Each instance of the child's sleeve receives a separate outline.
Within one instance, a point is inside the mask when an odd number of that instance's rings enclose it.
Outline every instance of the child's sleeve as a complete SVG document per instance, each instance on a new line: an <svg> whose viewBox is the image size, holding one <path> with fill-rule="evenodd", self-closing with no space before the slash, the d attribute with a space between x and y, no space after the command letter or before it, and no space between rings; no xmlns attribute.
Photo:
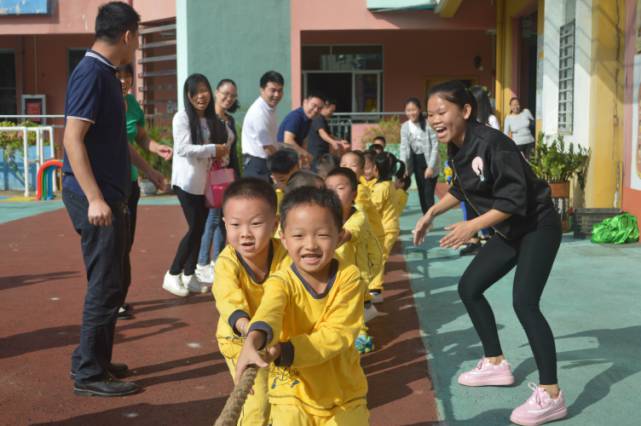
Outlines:
<svg viewBox="0 0 641 426"><path fill-rule="evenodd" d="M288 301L290 296L287 284L282 274L276 273L268 278L264 285L265 291L260 304L250 324L249 331L262 331L265 335L265 346L271 346L278 343L282 328L284 313L287 307Z"/></svg>
<svg viewBox="0 0 641 426"><path fill-rule="evenodd" d="M340 287L327 311L323 315L322 319L317 323L311 333L295 336L288 342L283 343L279 365L301 368L314 366L328 361L346 350L353 345L363 321L364 293L361 284L357 267L350 266L342 280Z"/></svg>
<svg viewBox="0 0 641 426"><path fill-rule="evenodd" d="M250 319L250 310L244 293L241 286L239 271L239 265L226 255L221 254L217 260L214 267L215 276L214 285L212 285L212 290L220 317L226 321L236 335L240 336L241 333L234 327L239 318L245 318Z"/></svg>

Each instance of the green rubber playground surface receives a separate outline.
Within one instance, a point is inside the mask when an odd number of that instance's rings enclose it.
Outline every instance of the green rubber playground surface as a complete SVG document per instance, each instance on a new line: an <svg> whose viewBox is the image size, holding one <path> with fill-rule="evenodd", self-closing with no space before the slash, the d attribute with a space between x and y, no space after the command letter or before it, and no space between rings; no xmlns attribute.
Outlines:
<svg viewBox="0 0 641 426"><path fill-rule="evenodd" d="M638 413L641 385L641 248L638 244L619 246L595 245L586 240L574 240L570 234L566 234L542 300L542 309L555 333L558 356L558 376L569 410L569 419L554 423L561 425L641 425ZM512 409L529 397L528 381L538 383L538 375L526 337L512 309L511 303L513 272L491 287L486 295L494 310L505 355L513 367L516 383L513 387L466 388L457 384L457 376L465 370L473 368L483 354L478 338L457 293L457 280L471 260L470 256L461 258L455 250L438 248L438 241L445 233L443 226L463 219L459 210L452 211L437 219L434 229L421 248L412 247L410 232L420 214L416 197L413 193L401 223L403 244L424 342L427 349L430 373L435 387L440 418L448 425L507 425Z"/></svg>

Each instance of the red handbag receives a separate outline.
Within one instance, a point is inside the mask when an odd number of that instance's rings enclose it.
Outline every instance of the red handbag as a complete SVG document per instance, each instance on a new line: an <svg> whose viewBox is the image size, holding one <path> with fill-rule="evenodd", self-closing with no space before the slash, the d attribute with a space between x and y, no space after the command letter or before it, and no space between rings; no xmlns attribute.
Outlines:
<svg viewBox="0 0 641 426"><path fill-rule="evenodd" d="M219 166L218 162L214 162L208 174L207 184L205 192L206 204L207 208L221 208L222 206L224 192L229 185L235 180L235 174L233 168L223 168Z"/></svg>

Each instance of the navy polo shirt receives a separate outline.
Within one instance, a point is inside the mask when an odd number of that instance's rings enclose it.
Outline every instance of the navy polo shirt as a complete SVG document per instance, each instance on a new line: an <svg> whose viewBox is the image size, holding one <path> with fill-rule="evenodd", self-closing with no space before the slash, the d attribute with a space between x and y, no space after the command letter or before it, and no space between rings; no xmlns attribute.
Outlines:
<svg viewBox="0 0 641 426"><path fill-rule="evenodd" d="M277 139L278 142L284 142L284 135L285 131L292 132L295 136L295 140L298 145L302 147L305 138L309 132L311 121L305 114L302 107L300 107L287 114L287 115L281 123L278 130Z"/></svg>
<svg viewBox="0 0 641 426"><path fill-rule="evenodd" d="M103 196L106 201L126 201L131 190L130 171L130 161L126 127L125 110L120 81L116 76L116 68L107 59L90 49L74 70L68 84L65 103L65 122L70 119L80 119L91 123L84 142L94 176ZM73 170L65 152L63 168L63 188L84 196L82 189L73 174Z"/></svg>

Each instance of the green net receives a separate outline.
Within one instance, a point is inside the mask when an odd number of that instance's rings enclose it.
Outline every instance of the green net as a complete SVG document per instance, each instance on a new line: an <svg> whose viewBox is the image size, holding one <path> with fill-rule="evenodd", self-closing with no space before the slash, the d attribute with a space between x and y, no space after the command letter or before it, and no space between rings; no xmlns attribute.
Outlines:
<svg viewBox="0 0 641 426"><path fill-rule="evenodd" d="M602 243L621 244L638 241L639 237L639 231L636 217L627 213L623 213L607 219L593 226L592 231L591 241L595 243Z"/></svg>

